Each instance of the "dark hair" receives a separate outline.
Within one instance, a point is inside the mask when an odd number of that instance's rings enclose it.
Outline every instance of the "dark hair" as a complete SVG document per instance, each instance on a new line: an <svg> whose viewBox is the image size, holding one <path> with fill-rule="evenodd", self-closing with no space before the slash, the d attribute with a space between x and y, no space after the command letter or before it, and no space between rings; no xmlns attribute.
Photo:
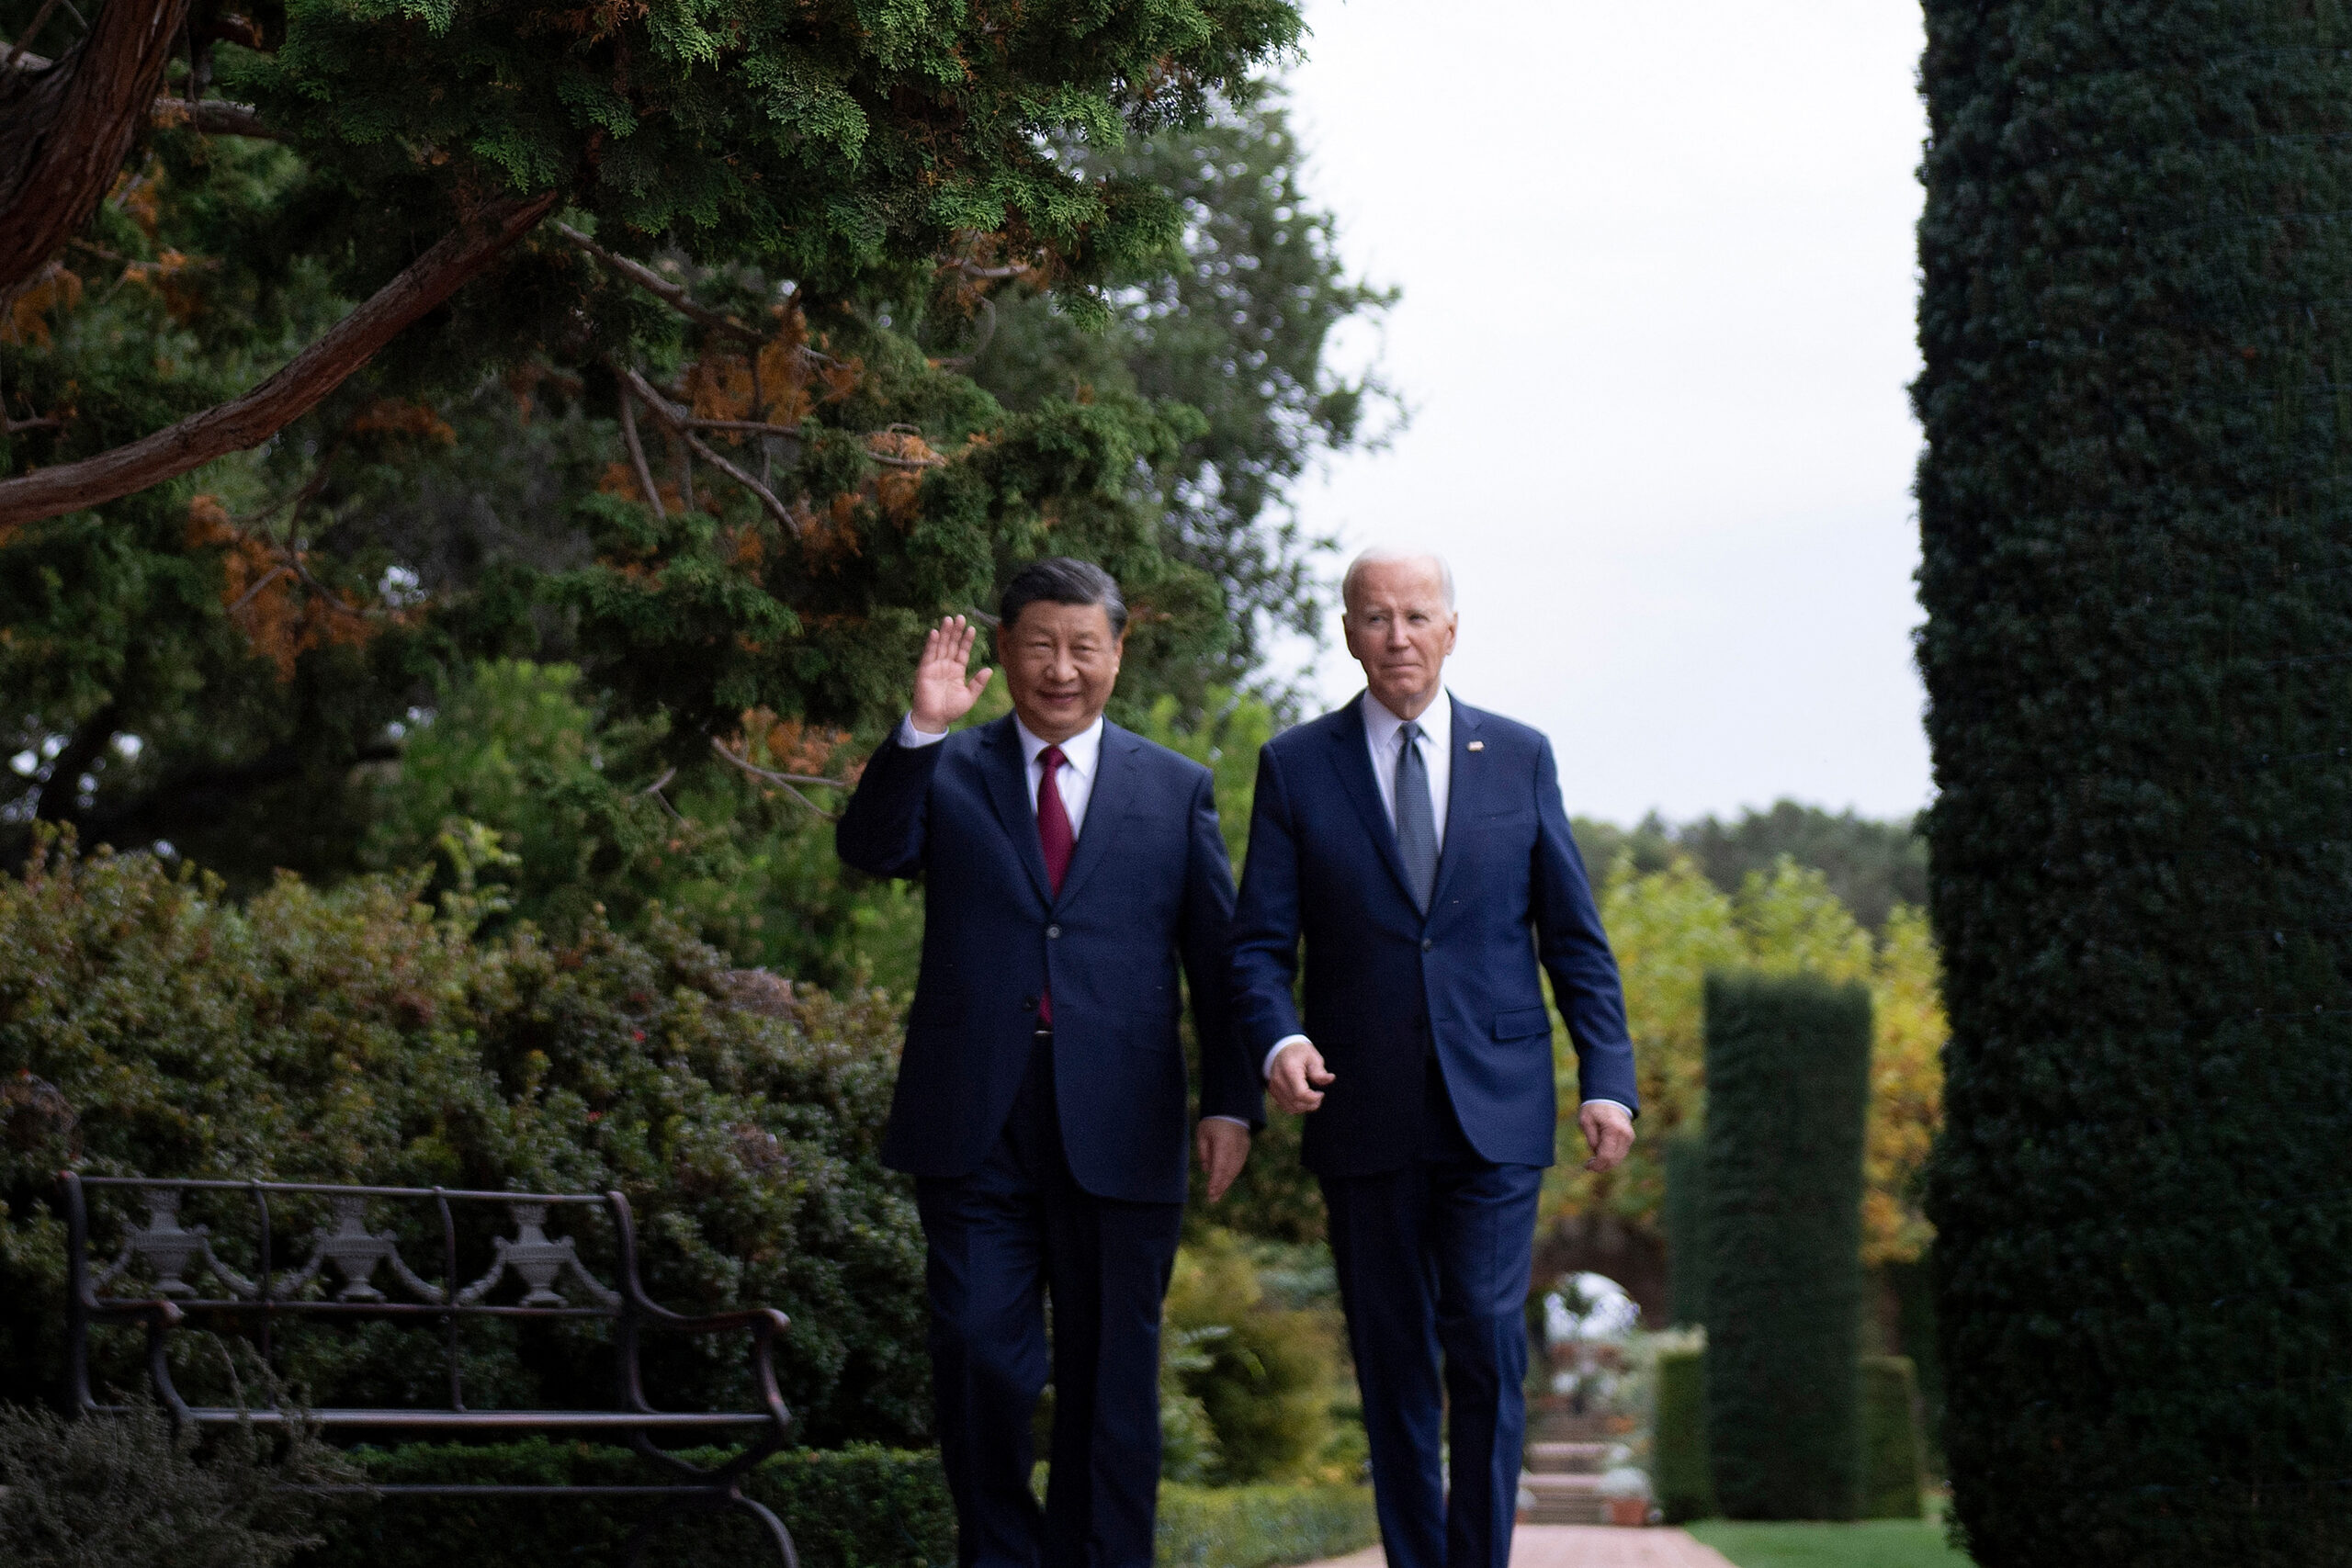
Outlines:
<svg viewBox="0 0 2352 1568"><path fill-rule="evenodd" d="M1123 634L1129 615L1117 582L1106 571L1092 564L1063 556L1035 560L1016 573L1004 588L999 604L1000 632L1011 631L1026 605L1038 602L1074 605L1100 605L1106 614L1114 637Z"/></svg>

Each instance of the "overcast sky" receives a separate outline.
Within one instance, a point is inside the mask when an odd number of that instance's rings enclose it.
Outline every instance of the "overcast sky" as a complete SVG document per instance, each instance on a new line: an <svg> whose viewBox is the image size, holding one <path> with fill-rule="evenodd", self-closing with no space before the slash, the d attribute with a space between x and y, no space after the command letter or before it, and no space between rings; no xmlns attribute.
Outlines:
<svg viewBox="0 0 2352 1568"><path fill-rule="evenodd" d="M1307 59L1290 78L1315 200L1338 214L1350 265L1404 291L1385 329L1385 367L1415 409L1411 426L1385 455L1344 457L1304 495L1306 523L1348 543L1432 539L1450 554L1459 586L1463 630L1448 682L1464 699L1540 726L1555 739L1570 810L1628 822L1654 807L1676 818L1794 798L1886 817L1916 811L1930 791L1912 654L1917 532L1908 487L1919 441L1904 390L1915 372L1913 232L1923 116L1913 88L1921 17L1904 0L1484 1L1446 8L1419 0L1309 0ZM1361 684L1335 634L1317 682L1334 704Z"/></svg>

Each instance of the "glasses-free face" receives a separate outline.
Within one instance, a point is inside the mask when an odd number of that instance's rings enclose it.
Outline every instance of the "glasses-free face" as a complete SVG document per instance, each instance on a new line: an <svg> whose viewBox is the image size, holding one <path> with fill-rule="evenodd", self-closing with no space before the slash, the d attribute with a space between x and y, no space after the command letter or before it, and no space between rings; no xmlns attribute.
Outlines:
<svg viewBox="0 0 2352 1568"><path fill-rule="evenodd" d="M1033 602L1023 606L1015 623L999 629L996 640L1012 703L1021 721L1034 736L1054 744L1066 740L1089 728L1104 708L1115 684L1124 646L1124 636L1114 632L1103 606Z"/></svg>
<svg viewBox="0 0 2352 1568"><path fill-rule="evenodd" d="M1408 719L1419 716L1440 690L1442 663L1454 646L1457 619L1446 602L1442 576L1436 561L1425 558L1368 562L1357 570L1342 618L1347 647L1363 668L1370 693L1394 714Z"/></svg>

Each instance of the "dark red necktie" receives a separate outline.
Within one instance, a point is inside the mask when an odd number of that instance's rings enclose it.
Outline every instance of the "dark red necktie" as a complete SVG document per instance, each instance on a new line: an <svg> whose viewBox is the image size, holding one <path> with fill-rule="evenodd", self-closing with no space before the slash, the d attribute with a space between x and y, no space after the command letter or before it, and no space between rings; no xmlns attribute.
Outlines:
<svg viewBox="0 0 2352 1568"><path fill-rule="evenodd" d="M1075 835L1057 785L1057 772L1067 760L1059 746L1048 746L1039 756L1042 772L1036 796L1036 816L1040 845L1050 886L1056 895L1059 894L1073 853ZM1039 997L1039 1020L1047 1026L1053 1021L1050 990Z"/></svg>

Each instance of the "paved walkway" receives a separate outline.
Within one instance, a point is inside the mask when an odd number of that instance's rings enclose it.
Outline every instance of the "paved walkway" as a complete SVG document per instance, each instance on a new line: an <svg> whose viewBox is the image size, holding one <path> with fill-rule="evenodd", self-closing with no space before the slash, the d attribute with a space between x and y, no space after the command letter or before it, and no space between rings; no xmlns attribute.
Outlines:
<svg viewBox="0 0 2352 1568"><path fill-rule="evenodd" d="M1592 1526L1520 1525L1514 1534L1511 1568L1733 1568L1721 1554L1676 1529L1630 1529ZM1378 1546L1312 1568L1384 1568L1385 1559Z"/></svg>

